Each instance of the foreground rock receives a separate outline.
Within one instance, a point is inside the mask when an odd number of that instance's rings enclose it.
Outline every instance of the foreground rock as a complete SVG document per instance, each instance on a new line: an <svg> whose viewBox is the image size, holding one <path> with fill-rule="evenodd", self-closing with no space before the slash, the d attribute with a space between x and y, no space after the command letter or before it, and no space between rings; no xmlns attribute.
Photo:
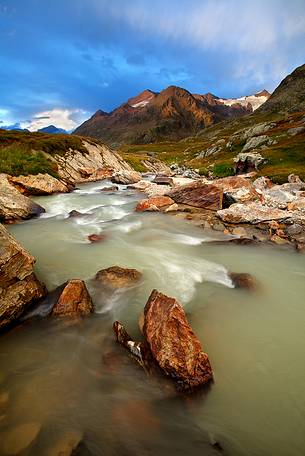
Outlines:
<svg viewBox="0 0 305 456"><path fill-rule="evenodd" d="M218 211L217 214L218 217L225 222L234 224L245 223L255 224L274 220L275 221L285 221L292 218L292 213L290 212L278 209L273 209L267 206L261 205L263 204L253 202L248 204L232 204L229 208Z"/></svg>
<svg viewBox="0 0 305 456"><path fill-rule="evenodd" d="M161 208L168 206L170 206L175 203L174 202L170 197L166 196L157 196L147 199L141 200L137 205L135 210L138 212L149 211L157 211Z"/></svg>
<svg viewBox="0 0 305 456"><path fill-rule="evenodd" d="M212 380L213 376L209 359L207 354L203 352L200 342L192 330L186 318L185 313L181 305L174 299L154 290L151 294L146 304L144 312L144 323L143 332L152 353L153 357L166 375L173 379L179 389L184 390L188 390L204 384Z"/></svg>
<svg viewBox="0 0 305 456"><path fill-rule="evenodd" d="M44 208L39 205L20 193L8 180L8 176L4 174L0 174L0 219L6 222L10 222L18 220L27 219L45 212Z"/></svg>
<svg viewBox="0 0 305 456"><path fill-rule="evenodd" d="M224 196L225 201L230 201L234 203L241 202L253 201L258 200L259 196L255 188L250 180L244 177L240 176L231 176L213 181L213 185L223 190Z"/></svg>
<svg viewBox="0 0 305 456"><path fill-rule="evenodd" d="M38 280L33 272L34 259L7 231L1 224L0 227L0 329L12 323L30 306L33 301L37 300L46 294L46 289Z"/></svg>
<svg viewBox="0 0 305 456"><path fill-rule="evenodd" d="M54 306L52 312L53 315L62 316L84 316L88 315L94 311L94 307L90 296L84 281L76 279L72 280L69 280L64 287L62 292L58 300Z"/></svg>
<svg viewBox="0 0 305 456"><path fill-rule="evenodd" d="M168 196L174 200L174 202L187 205L216 211L222 208L223 195L223 191L222 189L210 184L207 184L201 181L196 181L196 182L181 186L167 193Z"/></svg>
<svg viewBox="0 0 305 456"><path fill-rule="evenodd" d="M1 446L2 446L2 450L1 454L10 455L15 455L19 454L27 448L34 442L38 435L41 429L41 424L34 422L30 422L25 424L19 425L12 430L7 433L6 434Z"/></svg>
<svg viewBox="0 0 305 456"><path fill-rule="evenodd" d="M22 176L14 177L10 177L10 181L16 188L19 192L25 195L49 195L55 193L65 193L69 192L71 188L65 183L48 174L37 174L39 175Z"/></svg>
<svg viewBox="0 0 305 456"><path fill-rule="evenodd" d="M120 289L128 287L132 287L138 283L142 277L142 273L134 269L124 268L117 266L113 266L106 269L101 270L96 274L95 279L97 281L101 284L107 288L114 289Z"/></svg>

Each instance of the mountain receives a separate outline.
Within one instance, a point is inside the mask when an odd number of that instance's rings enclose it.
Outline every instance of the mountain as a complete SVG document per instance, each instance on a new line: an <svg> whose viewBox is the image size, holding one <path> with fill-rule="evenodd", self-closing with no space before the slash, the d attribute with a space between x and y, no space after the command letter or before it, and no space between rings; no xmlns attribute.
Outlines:
<svg viewBox="0 0 305 456"><path fill-rule="evenodd" d="M149 143L164 140L181 139L195 134L202 129L222 120L236 118L251 113L271 95L266 91L251 96L234 99L222 99L210 93L202 95L198 94L192 94L181 87L171 86L158 93L147 89L140 93L109 113L99 110L92 117L77 128L74 133L79 135L88 136L99 139L116 148L123 143Z"/></svg>
<svg viewBox="0 0 305 456"><path fill-rule="evenodd" d="M39 129L37 131L42 133L55 134L67 134L69 133L65 130L57 127L53 125L49 125L49 126Z"/></svg>
<svg viewBox="0 0 305 456"><path fill-rule="evenodd" d="M269 99L259 110L260 113L292 112L296 112L305 110L305 64L297 68L280 83Z"/></svg>

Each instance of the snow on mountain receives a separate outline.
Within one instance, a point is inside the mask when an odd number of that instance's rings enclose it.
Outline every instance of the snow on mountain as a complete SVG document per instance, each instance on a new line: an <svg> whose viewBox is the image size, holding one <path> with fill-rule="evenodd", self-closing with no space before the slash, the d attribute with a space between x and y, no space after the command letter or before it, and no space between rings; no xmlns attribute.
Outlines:
<svg viewBox="0 0 305 456"><path fill-rule="evenodd" d="M218 101L219 102L227 106L232 106L236 104L239 104L246 107L250 104L254 112L257 109L270 98L270 93L265 90L263 90L263 91L253 95L240 97L241 98L223 99L219 98Z"/></svg>

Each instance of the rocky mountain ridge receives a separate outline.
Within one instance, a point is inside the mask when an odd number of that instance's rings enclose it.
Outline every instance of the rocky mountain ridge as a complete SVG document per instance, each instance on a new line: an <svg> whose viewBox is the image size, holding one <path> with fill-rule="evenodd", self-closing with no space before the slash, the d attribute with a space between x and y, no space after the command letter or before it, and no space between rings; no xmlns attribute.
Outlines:
<svg viewBox="0 0 305 456"><path fill-rule="evenodd" d="M98 138L115 147L122 143L149 143L161 139L182 138L196 133L201 129L225 119L236 118L251 113L271 96L266 90L252 96L226 100L209 93L203 95L193 94L182 88L171 86L157 93L147 89L109 113L99 110L94 115L75 130L75 134Z"/></svg>

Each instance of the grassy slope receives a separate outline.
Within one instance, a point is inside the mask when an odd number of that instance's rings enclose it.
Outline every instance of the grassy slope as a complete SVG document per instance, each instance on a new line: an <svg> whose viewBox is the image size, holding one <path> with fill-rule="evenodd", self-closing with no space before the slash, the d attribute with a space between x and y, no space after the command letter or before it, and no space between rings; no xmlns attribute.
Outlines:
<svg viewBox="0 0 305 456"><path fill-rule="evenodd" d="M175 163L182 164L199 170L201 174L205 174L211 169L215 177L222 177L233 173L233 159L242 149L244 142L234 144L231 150L224 145L219 153L202 159L197 158L198 153L207 149L223 138L226 144L231 135L241 130L266 121L274 121L278 125L266 134L272 138L276 138L277 143L259 152L269 161L259 169L259 175L269 176L274 182L285 182L289 173L295 173L305 180L305 136L304 132L295 136L289 136L287 130L301 125L305 116L305 112L284 116L265 114L248 116L228 122L223 122L212 126L200 132L197 136L174 142L165 142L146 145L126 145L121 147L119 151L125 160L138 169L143 170L142 160L148 158L151 154L168 164Z"/></svg>
<svg viewBox="0 0 305 456"><path fill-rule="evenodd" d="M0 130L0 173L6 173L14 176L43 173L49 173L57 178L57 166L51 159L53 155L63 155L70 149L76 149L84 153L88 152L83 146L81 137L70 135L54 135L35 132L36 133Z"/></svg>

